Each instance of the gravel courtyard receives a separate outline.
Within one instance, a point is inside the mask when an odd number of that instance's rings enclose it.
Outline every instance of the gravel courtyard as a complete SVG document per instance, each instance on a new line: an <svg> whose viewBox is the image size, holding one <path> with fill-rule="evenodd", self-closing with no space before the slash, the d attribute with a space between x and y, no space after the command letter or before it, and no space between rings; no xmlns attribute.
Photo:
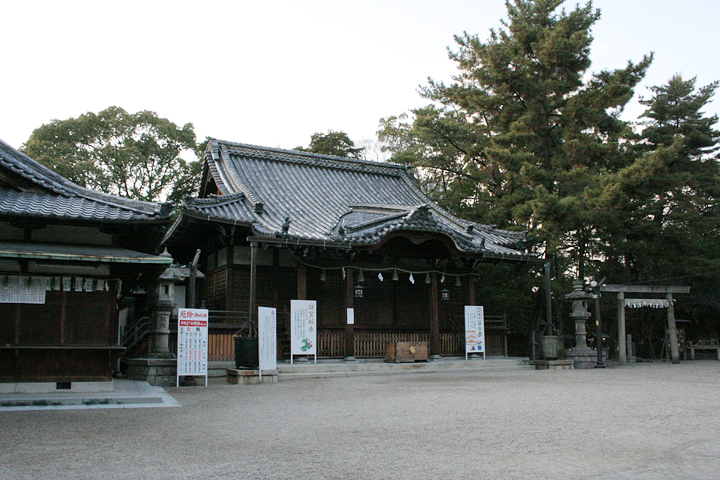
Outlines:
<svg viewBox="0 0 720 480"><path fill-rule="evenodd" d="M1 412L0 417L0 479L269 479L312 478L329 479L482 478L503 479L720 479L720 361L696 361L673 365L665 363L637 364L622 368L563 371L506 370L477 373L412 374L293 380L270 385L241 386L224 383L224 379L211 379L208 387L166 389L184 407L162 408Z"/></svg>

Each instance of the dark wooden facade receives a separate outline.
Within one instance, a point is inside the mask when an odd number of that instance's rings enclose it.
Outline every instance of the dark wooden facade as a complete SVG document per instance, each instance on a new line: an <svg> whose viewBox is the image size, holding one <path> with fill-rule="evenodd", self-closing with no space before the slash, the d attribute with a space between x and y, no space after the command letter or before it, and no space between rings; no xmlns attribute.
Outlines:
<svg viewBox="0 0 720 480"><path fill-rule="evenodd" d="M213 140L209 141L199 198L185 200L179 217L161 242L179 262L189 261L199 247L202 251L200 269L207 274L199 301L211 310L235 311L253 321L258 305L277 308L282 354L287 351L282 341L289 322L290 301L297 298L318 301L318 355L330 357L381 356L387 341L428 340L431 355L460 355L464 353L464 306L483 302L475 298L476 262L533 262L536 258L522 250L525 235L458 219L432 202L417 187L411 170L406 166L364 161ZM495 348L491 354L506 355L504 326L486 332L488 346ZM347 324L347 308L354 308L355 324ZM359 282L364 290L362 298L356 298L352 291ZM441 300L442 290L449 290L450 300ZM497 314L490 305L485 305L487 314Z"/></svg>
<svg viewBox="0 0 720 480"><path fill-rule="evenodd" d="M129 294L136 285L147 288L172 261L169 257L157 256L150 253L170 222L171 206L130 200L84 189L70 182L0 141L0 383L42 382L70 389L72 382L107 382L111 380L115 362L124 350L119 344L118 297Z"/></svg>

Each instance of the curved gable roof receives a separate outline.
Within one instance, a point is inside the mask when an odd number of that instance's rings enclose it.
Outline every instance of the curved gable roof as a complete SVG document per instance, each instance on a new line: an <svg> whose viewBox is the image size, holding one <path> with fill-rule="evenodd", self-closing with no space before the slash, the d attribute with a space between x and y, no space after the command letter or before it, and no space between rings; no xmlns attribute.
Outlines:
<svg viewBox="0 0 720 480"><path fill-rule="evenodd" d="M79 186L56 173L0 140L0 214L15 216L31 216L69 220L123 221L150 221L155 220L168 221L172 212L172 205L133 200L95 191Z"/></svg>
<svg viewBox="0 0 720 480"><path fill-rule="evenodd" d="M524 233L510 232L461 220L433 203L418 187L409 167L395 164L374 162L214 140L208 144L204 184L212 180L220 194L198 199L186 199L182 215L226 223L246 225L258 236L288 238L322 242L341 242L370 246L381 243L391 234L404 231L434 233L450 237L460 252L525 256L515 248L524 241Z"/></svg>

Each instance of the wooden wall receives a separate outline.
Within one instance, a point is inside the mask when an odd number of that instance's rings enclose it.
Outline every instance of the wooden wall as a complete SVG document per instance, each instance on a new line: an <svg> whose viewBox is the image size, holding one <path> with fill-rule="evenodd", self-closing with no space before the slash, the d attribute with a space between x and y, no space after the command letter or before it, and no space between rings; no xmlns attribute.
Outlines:
<svg viewBox="0 0 720 480"><path fill-rule="evenodd" d="M0 381L87 381L110 380L112 372L111 360L118 353L116 299L114 292L106 291L83 292L47 291L45 304L22 304L0 303Z"/></svg>

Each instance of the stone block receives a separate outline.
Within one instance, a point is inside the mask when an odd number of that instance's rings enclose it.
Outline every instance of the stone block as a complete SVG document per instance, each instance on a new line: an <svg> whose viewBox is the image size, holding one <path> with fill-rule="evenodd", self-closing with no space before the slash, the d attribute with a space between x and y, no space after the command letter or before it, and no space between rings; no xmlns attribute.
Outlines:
<svg viewBox="0 0 720 480"><path fill-rule="evenodd" d="M259 370L242 370L227 368L227 382L233 384L269 384L277 382L278 374L278 370L263 370L261 378Z"/></svg>
<svg viewBox="0 0 720 480"><path fill-rule="evenodd" d="M574 360L535 360L530 362L533 366L534 365L536 370L543 370L547 369L552 370L574 370Z"/></svg>

